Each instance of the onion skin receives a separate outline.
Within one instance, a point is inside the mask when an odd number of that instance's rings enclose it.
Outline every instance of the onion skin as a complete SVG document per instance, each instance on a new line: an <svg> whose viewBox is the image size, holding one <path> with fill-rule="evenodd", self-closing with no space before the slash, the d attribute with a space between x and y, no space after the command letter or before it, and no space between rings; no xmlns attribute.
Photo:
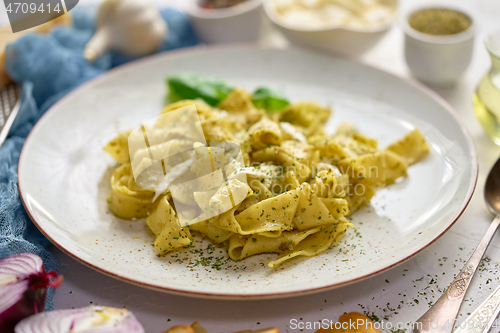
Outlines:
<svg viewBox="0 0 500 333"><path fill-rule="evenodd" d="M145 333L144 329L132 313L127 310L100 306L91 306L75 309L59 310L42 313L37 314L24 319L17 324L15 328L15 333L68 333L72 332L87 333Z"/></svg>
<svg viewBox="0 0 500 333"><path fill-rule="evenodd" d="M56 288L62 283L62 276L57 277L57 273L52 271L46 272L43 267L43 262L41 258L36 255L29 253L23 253L10 256L0 259L0 276L11 276L16 278L16 280L5 284L0 285L0 320L0 332L12 333L16 324L25 317L38 313L44 310L48 287L52 287Z"/></svg>
<svg viewBox="0 0 500 333"><path fill-rule="evenodd" d="M0 316L0 332L4 332L9 333L14 332L14 328L17 323L21 320L36 313L43 311L45 306L46 296L46 289L40 289L36 290L27 290L21 299L7 310L3 312Z"/></svg>

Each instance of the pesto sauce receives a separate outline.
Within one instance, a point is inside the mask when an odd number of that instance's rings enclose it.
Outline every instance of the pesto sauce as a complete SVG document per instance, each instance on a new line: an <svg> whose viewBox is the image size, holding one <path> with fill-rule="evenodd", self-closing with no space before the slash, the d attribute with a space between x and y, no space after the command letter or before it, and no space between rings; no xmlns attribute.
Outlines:
<svg viewBox="0 0 500 333"><path fill-rule="evenodd" d="M450 35L462 32L468 29L472 23L470 17L463 13L455 10L443 8L428 8L426 9L418 10L410 16L409 23L412 28L423 33L434 35Z"/></svg>

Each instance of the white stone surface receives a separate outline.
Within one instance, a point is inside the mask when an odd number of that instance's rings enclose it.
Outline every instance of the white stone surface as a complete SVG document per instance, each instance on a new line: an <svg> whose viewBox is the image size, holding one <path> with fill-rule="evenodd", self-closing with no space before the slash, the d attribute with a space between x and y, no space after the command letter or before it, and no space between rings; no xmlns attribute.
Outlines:
<svg viewBox="0 0 500 333"><path fill-rule="evenodd" d="M489 169L500 155L500 147L495 146L486 136L473 116L471 97L476 84L489 67L489 58L483 46L482 39L486 33L500 28L500 3L496 0L457 0L446 2L467 7L474 11L477 16L480 28L471 65L465 77L453 87L434 89L455 108L473 136L478 151L480 168L477 189L467 210L451 230L440 239L416 257L389 271L367 280L339 289L309 296L263 301L218 301L175 296L148 290L121 282L98 273L73 260L58 250L53 249L60 262L66 280L56 294L54 306L58 309L85 306L92 303L126 308L133 311L146 328L146 332L160 332L173 325L190 323L197 320L210 332L226 332L275 326L282 332L295 332L290 326L291 319L313 322L324 319L337 319L340 314L351 311L369 311L382 319L385 315L393 323L416 320L439 296L441 291L448 285L467 259L487 228L492 217L483 203L483 185ZM500 235L496 235L490 246L482 271L476 274L458 318L459 323L500 283L498 272L500 263ZM401 76L409 77L403 56L403 33L396 25L375 49L362 57L361 61ZM264 38L267 43L278 45L287 44L270 32ZM420 4L420 0L401 0L401 10ZM175 5L182 9L184 0L156 2ZM5 23L5 12L1 12L0 20ZM84 0L81 5L95 0Z"/></svg>

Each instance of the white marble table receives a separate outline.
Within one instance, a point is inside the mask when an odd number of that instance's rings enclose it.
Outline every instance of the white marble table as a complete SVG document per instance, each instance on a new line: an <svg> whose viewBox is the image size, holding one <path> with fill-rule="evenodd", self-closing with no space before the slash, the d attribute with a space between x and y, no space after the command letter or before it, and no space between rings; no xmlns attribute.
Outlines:
<svg viewBox="0 0 500 333"><path fill-rule="evenodd" d="M472 113L471 97L476 84L489 67L489 58L482 44L482 38L486 33L500 28L500 0L456 0L450 1L467 7L474 11L481 26L472 63L465 77L453 87L436 89L457 111L473 136L479 155L479 177L477 189L467 210L449 232L423 252L405 263L387 272L347 287L308 296L264 301L218 301L175 296L141 288L113 279L84 266L56 249L52 249L60 261L65 281L56 294L55 301L56 309L86 306L91 303L126 308L133 311L146 328L146 332L160 332L175 324L189 324L196 319L210 332L230 332L245 329L255 329L272 326L279 327L281 332L297 331L290 322L312 322L325 319L336 320L342 312L353 311L374 313L380 319L385 318L393 324L415 320L436 300L465 262L487 228L492 217L485 207L483 200L483 184L490 168L500 154L500 147L495 146L483 133ZM480 272L474 278L458 319L462 321L500 282L500 235L497 235L490 246ZM377 47L362 57L362 61L401 76L409 77L403 56L403 34L396 25L380 43ZM283 40L274 33L268 32L263 42L283 46ZM164 0L157 3L176 5L177 9L185 6L185 0ZM419 4L422 0L400 0L402 9ZM82 0L81 4L99 0ZM304 328L305 332L313 332Z"/></svg>

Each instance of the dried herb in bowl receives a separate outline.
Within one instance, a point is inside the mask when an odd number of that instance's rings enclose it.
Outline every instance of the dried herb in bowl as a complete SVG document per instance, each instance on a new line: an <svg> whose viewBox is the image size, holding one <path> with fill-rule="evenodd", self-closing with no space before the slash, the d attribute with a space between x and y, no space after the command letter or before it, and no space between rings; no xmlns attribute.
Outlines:
<svg viewBox="0 0 500 333"><path fill-rule="evenodd" d="M218 9L231 7L247 1L248 0L206 0L202 3L202 7L206 9Z"/></svg>
<svg viewBox="0 0 500 333"><path fill-rule="evenodd" d="M423 33L434 35L450 35L462 32L466 30L471 26L472 22L469 16L459 11L445 8L428 8L419 10L412 14L409 19L409 23L412 28Z"/></svg>

